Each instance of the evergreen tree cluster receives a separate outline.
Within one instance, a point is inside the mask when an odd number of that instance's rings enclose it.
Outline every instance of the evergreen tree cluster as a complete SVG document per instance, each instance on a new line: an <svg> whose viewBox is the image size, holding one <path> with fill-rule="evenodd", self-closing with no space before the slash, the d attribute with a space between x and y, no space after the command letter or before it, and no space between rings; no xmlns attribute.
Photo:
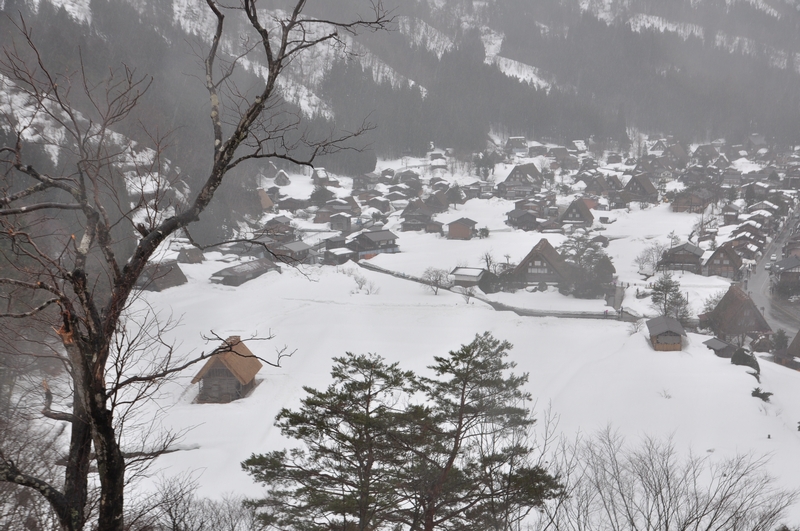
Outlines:
<svg viewBox="0 0 800 531"><path fill-rule="evenodd" d="M594 299L602 296L616 271L611 260L599 242L592 240L587 232L579 230L569 236L559 248L559 252L572 267L572 280L569 284L558 287L563 292L568 292L579 298Z"/></svg>
<svg viewBox="0 0 800 531"><path fill-rule="evenodd" d="M283 435L293 440L292 449L255 454L241 464L246 472L266 487L265 497L249 502L257 508L264 523L284 530L325 531L366 531L402 528L419 531L482 529L501 531L513 528L534 508L561 493L561 485L536 460L529 436L534 421L525 405L530 397L523 389L528 377L508 372L515 366L506 359L511 345L485 333L445 356L434 357L431 377L423 377L390 364L377 355L348 355L334 359L331 384L325 391L308 388L298 410L283 409L275 420Z"/></svg>
<svg viewBox="0 0 800 531"><path fill-rule="evenodd" d="M672 317L684 323L691 315L688 300L680 291L680 283L672 277L671 273L665 272L652 284L651 299L651 306L662 316Z"/></svg>

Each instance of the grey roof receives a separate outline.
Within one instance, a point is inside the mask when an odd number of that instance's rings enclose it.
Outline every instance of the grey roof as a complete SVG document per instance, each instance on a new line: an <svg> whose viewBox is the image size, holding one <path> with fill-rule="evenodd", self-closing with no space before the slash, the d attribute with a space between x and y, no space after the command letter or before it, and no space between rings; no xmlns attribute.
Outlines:
<svg viewBox="0 0 800 531"><path fill-rule="evenodd" d="M365 237L374 242L384 241L397 239L397 236L388 230L379 230L377 231L362 232L361 236Z"/></svg>
<svg viewBox="0 0 800 531"><path fill-rule="evenodd" d="M293 252L300 252L306 250L311 249L311 246L301 241L295 241L282 244L282 247L289 250Z"/></svg>
<svg viewBox="0 0 800 531"><path fill-rule="evenodd" d="M773 269L780 272L793 269L800 266L800 258L792 254L790 257L784 259L777 262L773 265Z"/></svg>
<svg viewBox="0 0 800 531"><path fill-rule="evenodd" d="M276 224L290 224L293 220L284 215L279 215L267 221L267 225Z"/></svg>
<svg viewBox="0 0 800 531"><path fill-rule="evenodd" d="M259 271L280 270L276 264L267 258L261 258L226 268L218 271L212 274L212 277L223 277L243 275L252 272Z"/></svg>
<svg viewBox="0 0 800 531"><path fill-rule="evenodd" d="M449 274L456 275L460 275L473 277L477 279L483 276L486 272L486 270L481 268L461 267L457 267Z"/></svg>
<svg viewBox="0 0 800 531"><path fill-rule="evenodd" d="M724 349L730 346L730 344L715 337L702 343L709 348L715 351Z"/></svg>
<svg viewBox="0 0 800 531"><path fill-rule="evenodd" d="M683 244L676 246L668 250L666 254L671 254L683 250L697 256L702 256L705 251L701 248L692 244L687 242Z"/></svg>
<svg viewBox="0 0 800 531"><path fill-rule="evenodd" d="M447 224L450 225L458 223L469 227L473 227L478 224L477 223L477 222L468 218L463 218L463 217Z"/></svg>
<svg viewBox="0 0 800 531"><path fill-rule="evenodd" d="M686 335L683 327L677 319L665 316L661 316L647 321L646 323L651 336L658 335L669 331L681 335Z"/></svg>

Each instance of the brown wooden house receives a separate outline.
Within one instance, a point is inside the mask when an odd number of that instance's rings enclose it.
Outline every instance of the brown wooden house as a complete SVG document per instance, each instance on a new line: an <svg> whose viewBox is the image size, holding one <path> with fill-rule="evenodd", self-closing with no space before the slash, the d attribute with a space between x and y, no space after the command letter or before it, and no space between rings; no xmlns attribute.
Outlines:
<svg viewBox="0 0 800 531"><path fill-rule="evenodd" d="M388 230L363 231L347 244L348 248L356 253L357 259L369 259L379 254L388 253L396 253L400 252L397 243L397 236Z"/></svg>
<svg viewBox="0 0 800 531"><path fill-rule="evenodd" d="M255 387L255 376L262 367L262 363L258 360L242 341L239 336L231 336L224 342L210 358L193 379L191 383L200 383L200 389L197 401L203 403L226 403L246 396Z"/></svg>
<svg viewBox="0 0 800 531"><path fill-rule="evenodd" d="M742 258L737 254L732 245L726 243L716 249L703 266L703 276L719 276L735 280L739 280L742 274Z"/></svg>
<svg viewBox="0 0 800 531"><path fill-rule="evenodd" d="M578 198L571 203L560 217L560 222L564 224L568 224L576 226L591 227L594 221L594 217L591 212L586 202L583 198Z"/></svg>
<svg viewBox="0 0 800 531"><path fill-rule="evenodd" d="M658 203L658 191L646 174L642 173L631 177L624 189L625 195L628 202L632 201Z"/></svg>
<svg viewBox="0 0 800 531"><path fill-rule="evenodd" d="M497 193L499 197L510 199L524 198L533 195L541 190L542 178L541 173L534 163L527 163L529 164L518 165L514 167L505 180L497 185Z"/></svg>
<svg viewBox="0 0 800 531"><path fill-rule="evenodd" d="M346 213L338 213L330 216L330 224L331 230L345 232L349 232L351 228L352 217Z"/></svg>
<svg viewBox="0 0 800 531"><path fill-rule="evenodd" d="M475 235L477 222L468 218L461 218L452 222L447 225L448 228L447 239L469 240Z"/></svg>
<svg viewBox="0 0 800 531"><path fill-rule="evenodd" d="M540 223L536 216L533 212L528 210L515 209L507 213L507 218L506 225L526 231L536 230L540 225Z"/></svg>
<svg viewBox="0 0 800 531"><path fill-rule="evenodd" d="M704 251L699 247L687 242L683 244L673 247L663 253L662 257L657 264L657 269L660 271L672 270L687 271L698 274L702 273L702 258Z"/></svg>
<svg viewBox="0 0 800 531"><path fill-rule="evenodd" d="M569 282L572 277L570 267L556 250L552 246L547 239L543 238L538 242L514 270L512 275L518 284L527 285L537 284L541 282L554 283Z"/></svg>
<svg viewBox="0 0 800 531"><path fill-rule="evenodd" d="M607 197L609 193L613 188L604 175L597 175L588 181L585 193Z"/></svg>
<svg viewBox="0 0 800 531"><path fill-rule="evenodd" d="M800 291L800 258L794 255L790 255L789 257L779 261L773 265L773 270L775 287L779 293L786 295L794 294Z"/></svg>
<svg viewBox="0 0 800 531"><path fill-rule="evenodd" d="M744 346L745 338L748 334L771 334L772 330L759 309L748 295L737 286L732 285L714 309L707 314L700 315L700 326L711 328L717 337L725 341L736 341L739 346Z"/></svg>
<svg viewBox="0 0 800 531"><path fill-rule="evenodd" d="M276 241L283 242L293 241L295 238L295 228L292 224L293 220L283 215L281 215L268 220L264 226L264 233Z"/></svg>
<svg viewBox="0 0 800 531"><path fill-rule="evenodd" d="M714 198L712 193L705 189L682 192L676 195L672 203L672 212L679 212L699 213L705 210L707 206L713 202Z"/></svg>
<svg viewBox="0 0 800 531"><path fill-rule="evenodd" d="M678 320L672 317L665 316L661 316L656 318L648 320L646 324L648 328L651 344L656 351L678 351L682 350L682 338L686 335L683 327Z"/></svg>

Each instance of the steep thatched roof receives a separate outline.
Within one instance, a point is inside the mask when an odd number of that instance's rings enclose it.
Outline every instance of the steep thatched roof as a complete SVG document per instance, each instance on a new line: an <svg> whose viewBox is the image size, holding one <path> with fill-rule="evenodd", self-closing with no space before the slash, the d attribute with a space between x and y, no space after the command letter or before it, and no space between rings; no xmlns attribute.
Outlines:
<svg viewBox="0 0 800 531"><path fill-rule="evenodd" d="M542 238L532 249L513 271L513 276L526 275L528 264L531 260L538 257L544 259L553 270L564 280L568 280L572 277L570 267L563 258L549 242L546 238Z"/></svg>
<svg viewBox="0 0 800 531"><path fill-rule="evenodd" d="M714 309L704 317L709 326L714 330L717 335L722 334L726 336L736 336L751 332L764 333L771 333L772 330L759 309L746 293L733 284Z"/></svg>
<svg viewBox="0 0 800 531"><path fill-rule="evenodd" d="M220 352L210 358L193 379L191 383L196 383L200 381L210 369L219 364L221 364L225 367L234 375L241 385L246 385L252 381L263 365L253 354L241 340L239 336L230 336L216 349Z"/></svg>

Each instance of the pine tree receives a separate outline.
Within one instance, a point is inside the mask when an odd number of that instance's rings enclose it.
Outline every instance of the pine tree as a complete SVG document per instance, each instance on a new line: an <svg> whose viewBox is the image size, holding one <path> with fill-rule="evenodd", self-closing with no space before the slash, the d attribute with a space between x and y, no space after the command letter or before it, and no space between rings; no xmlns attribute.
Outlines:
<svg viewBox="0 0 800 531"><path fill-rule="evenodd" d="M368 531L404 527L412 531L452 530L472 528L506 531L523 520L532 509L561 493L561 486L545 469L531 462L534 450L526 442L534 421L524 404L531 398L523 389L528 376L508 373L515 365L507 360L510 344L485 333L444 357L434 357L434 378L420 378L374 355L337 357L332 372L334 383L324 392L305 387L307 395L298 411L282 410L275 421L283 434L299 443L296 448L252 456L241 465L254 480L268 487L264 498L248 502L258 508L263 523L288 531Z"/></svg>
<svg viewBox="0 0 800 531"><path fill-rule="evenodd" d="M658 311L659 315L672 317L684 322L690 317L689 303L685 296L681 293L679 282L673 278L671 274L664 272L653 285L651 299L651 306Z"/></svg>
<svg viewBox="0 0 800 531"><path fill-rule="evenodd" d="M527 432L534 422L524 404L530 397L523 389L528 375L509 374L516 364L506 360L511 346L508 342L497 340L487 332L445 357L435 357L434 378L420 378L420 389L426 396L426 404L410 408L404 419L399 440L407 456L401 475L405 496L413 505L401 512L402 522L412 530L487 528L496 530L507 529L546 499L556 495L560 485L545 470L528 462L532 449L526 446L519 434Z"/></svg>
<svg viewBox="0 0 800 531"><path fill-rule="evenodd" d="M389 438L390 428L399 396L409 392L413 374L400 370L396 364L388 364L378 355L355 355L348 352L345 357L334 358L334 366L331 372L334 382L324 391L304 387L307 395L298 411L284 409L277 415L276 423L283 435L301 443L301 448L252 455L241 466L256 481L268 487L266 497L249 502L260 509L262 522L277 528L310 531L364 531L381 527L399 504L396 493L386 485L390 469L398 466L396 454Z"/></svg>

